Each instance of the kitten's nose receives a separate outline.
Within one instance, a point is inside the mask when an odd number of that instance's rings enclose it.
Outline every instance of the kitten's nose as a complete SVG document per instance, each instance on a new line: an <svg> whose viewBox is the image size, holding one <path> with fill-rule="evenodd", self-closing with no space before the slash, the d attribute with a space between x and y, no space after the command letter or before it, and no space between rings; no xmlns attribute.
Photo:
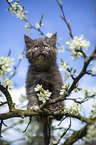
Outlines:
<svg viewBox="0 0 96 145"><path fill-rule="evenodd" d="M40 49L40 52L44 51L42 50L44 49Z"/></svg>

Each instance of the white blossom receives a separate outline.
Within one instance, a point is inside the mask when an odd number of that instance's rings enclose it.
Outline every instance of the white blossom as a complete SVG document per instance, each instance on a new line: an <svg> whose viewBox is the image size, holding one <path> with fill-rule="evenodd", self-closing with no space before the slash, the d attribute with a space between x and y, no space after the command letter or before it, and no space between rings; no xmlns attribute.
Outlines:
<svg viewBox="0 0 96 145"><path fill-rule="evenodd" d="M93 107L91 111L89 116L95 118L96 118L96 100L95 102L92 107Z"/></svg>
<svg viewBox="0 0 96 145"><path fill-rule="evenodd" d="M89 144L92 140L96 141L96 122L93 124L89 125L88 129L87 130L87 134L85 138L85 140L88 144L89 141Z"/></svg>
<svg viewBox="0 0 96 145"><path fill-rule="evenodd" d="M71 107L69 109L68 107L68 112L73 113L76 115L79 115L77 114L81 111L84 111L83 105L82 105L78 103L73 103Z"/></svg>
<svg viewBox="0 0 96 145"><path fill-rule="evenodd" d="M84 48L86 51L87 49L90 45L90 42L85 40L83 40L83 35L79 36L81 37L77 37L77 36L72 39L71 41L67 41L66 44L67 45L70 47L71 56L73 60L76 60L77 58L81 59L79 58L83 57L83 52L82 54L81 48Z"/></svg>
<svg viewBox="0 0 96 145"><path fill-rule="evenodd" d="M59 3L62 8L62 2L63 1L59 0Z"/></svg>
<svg viewBox="0 0 96 145"><path fill-rule="evenodd" d="M19 59L23 59L23 55L21 54L19 57Z"/></svg>
<svg viewBox="0 0 96 145"><path fill-rule="evenodd" d="M38 83L34 89L35 92L37 92L41 90L42 89L42 85L39 84Z"/></svg>
<svg viewBox="0 0 96 145"><path fill-rule="evenodd" d="M93 92L96 96L96 87L93 91Z"/></svg>
<svg viewBox="0 0 96 145"><path fill-rule="evenodd" d="M64 81L68 81L66 80L71 78L71 73L69 72L65 72L64 79Z"/></svg>
<svg viewBox="0 0 96 145"><path fill-rule="evenodd" d="M50 93L48 89L46 90L45 91L42 87L42 85L37 84L35 88L34 89L35 92L37 92L37 94L39 101L43 102L44 103L45 103L47 99L48 101L52 93L51 92Z"/></svg>
<svg viewBox="0 0 96 145"><path fill-rule="evenodd" d="M8 0L8 2L12 2L14 0Z"/></svg>
<svg viewBox="0 0 96 145"><path fill-rule="evenodd" d="M62 71L64 71L68 69L70 67L68 65L64 60L61 65L59 70Z"/></svg>
<svg viewBox="0 0 96 145"><path fill-rule="evenodd" d="M39 29L40 27L40 26L37 22L36 24L36 28Z"/></svg>
<svg viewBox="0 0 96 145"><path fill-rule="evenodd" d="M24 19L25 17L26 19L25 15L27 12L26 10L24 13L24 9L19 5L18 4L16 1L15 3L13 3L11 4L11 8L10 9L13 15L16 14L17 18L18 18L23 21ZM7 11L8 11L8 10L7 9Z"/></svg>
<svg viewBox="0 0 96 145"><path fill-rule="evenodd" d="M28 30L29 34L31 34L33 32L30 30Z"/></svg>
<svg viewBox="0 0 96 145"><path fill-rule="evenodd" d="M59 40L62 40L62 37L60 37Z"/></svg>
<svg viewBox="0 0 96 145"><path fill-rule="evenodd" d="M12 90L13 86L13 82L7 78L6 78L2 81L2 85L6 86L4 87L8 86L9 90Z"/></svg>
<svg viewBox="0 0 96 145"><path fill-rule="evenodd" d="M62 46L58 47L58 52L64 52L65 48L65 47L61 45Z"/></svg>
<svg viewBox="0 0 96 145"><path fill-rule="evenodd" d="M10 5L12 6L10 9L13 15L17 13L17 7L18 3L16 2Z"/></svg>
<svg viewBox="0 0 96 145"><path fill-rule="evenodd" d="M12 72L12 68L14 64L14 59L13 58L11 59L8 57L3 58L5 57L1 57L0 60L0 81L2 85L7 86L9 86L7 87L11 90L13 86L13 85L12 81L8 79L8 75L9 77L11 70Z"/></svg>
<svg viewBox="0 0 96 145"><path fill-rule="evenodd" d="M85 95L85 97L87 97L93 94L92 93L89 89L85 89L87 90L83 90L83 91Z"/></svg>
<svg viewBox="0 0 96 145"><path fill-rule="evenodd" d="M62 89L60 91L60 95L64 95L65 92L67 88L67 85L65 83L62 87Z"/></svg>
<svg viewBox="0 0 96 145"><path fill-rule="evenodd" d="M21 6L17 4L17 7L19 11L24 12L22 7Z"/></svg>
<svg viewBox="0 0 96 145"><path fill-rule="evenodd" d="M96 73L96 65L92 68L92 72L95 73Z"/></svg>
<svg viewBox="0 0 96 145"><path fill-rule="evenodd" d="M46 35L49 39L53 34L54 33L49 33L49 31Z"/></svg>
<svg viewBox="0 0 96 145"><path fill-rule="evenodd" d="M7 68L7 71L8 73L11 72L12 68Z"/></svg>
<svg viewBox="0 0 96 145"><path fill-rule="evenodd" d="M16 13L17 18L18 18L23 21L24 19L24 13L22 11L18 11L20 12Z"/></svg>
<svg viewBox="0 0 96 145"><path fill-rule="evenodd" d="M39 29L41 29L39 28L43 26L43 24L39 25L39 23L36 23L36 28Z"/></svg>
<svg viewBox="0 0 96 145"><path fill-rule="evenodd" d="M29 24L30 23L26 22L25 27L25 29L28 29L29 28Z"/></svg>

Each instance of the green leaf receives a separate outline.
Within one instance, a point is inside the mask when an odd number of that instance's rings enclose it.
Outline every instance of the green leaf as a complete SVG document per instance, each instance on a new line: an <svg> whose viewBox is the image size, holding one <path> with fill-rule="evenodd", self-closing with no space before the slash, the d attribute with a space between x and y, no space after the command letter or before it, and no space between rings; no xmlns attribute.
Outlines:
<svg viewBox="0 0 96 145"><path fill-rule="evenodd" d="M74 69L73 73L74 73L78 70Z"/></svg>
<svg viewBox="0 0 96 145"><path fill-rule="evenodd" d="M39 24L41 26L44 15L43 13L42 13Z"/></svg>
<svg viewBox="0 0 96 145"><path fill-rule="evenodd" d="M18 0L16 0L16 3L18 3Z"/></svg>
<svg viewBox="0 0 96 145"><path fill-rule="evenodd" d="M69 88L70 85L69 82L67 87Z"/></svg>
<svg viewBox="0 0 96 145"><path fill-rule="evenodd" d="M70 70L71 71L74 69L71 67Z"/></svg>
<svg viewBox="0 0 96 145"><path fill-rule="evenodd" d="M68 25L70 28L70 22L68 20Z"/></svg>
<svg viewBox="0 0 96 145"><path fill-rule="evenodd" d="M61 58L60 58L62 62L63 64L64 62L65 61Z"/></svg>
<svg viewBox="0 0 96 145"><path fill-rule="evenodd" d="M6 9L7 13L10 9L8 8Z"/></svg>
<svg viewBox="0 0 96 145"><path fill-rule="evenodd" d="M65 22L65 18L61 15L60 16Z"/></svg>
<svg viewBox="0 0 96 145"><path fill-rule="evenodd" d="M81 92L82 88L77 88L79 92L80 90Z"/></svg>
<svg viewBox="0 0 96 145"><path fill-rule="evenodd" d="M42 13L41 18L42 20L44 16L44 13Z"/></svg>

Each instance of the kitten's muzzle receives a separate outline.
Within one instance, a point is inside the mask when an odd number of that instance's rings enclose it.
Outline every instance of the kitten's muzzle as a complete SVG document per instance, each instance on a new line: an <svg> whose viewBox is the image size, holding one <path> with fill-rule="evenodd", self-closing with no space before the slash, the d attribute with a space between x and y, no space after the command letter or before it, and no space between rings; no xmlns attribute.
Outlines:
<svg viewBox="0 0 96 145"><path fill-rule="evenodd" d="M45 55L41 54L37 57L41 60L41 59L44 60L45 59Z"/></svg>
<svg viewBox="0 0 96 145"><path fill-rule="evenodd" d="M44 50L42 50L37 54L38 56L43 55L44 57L48 56L48 52Z"/></svg>

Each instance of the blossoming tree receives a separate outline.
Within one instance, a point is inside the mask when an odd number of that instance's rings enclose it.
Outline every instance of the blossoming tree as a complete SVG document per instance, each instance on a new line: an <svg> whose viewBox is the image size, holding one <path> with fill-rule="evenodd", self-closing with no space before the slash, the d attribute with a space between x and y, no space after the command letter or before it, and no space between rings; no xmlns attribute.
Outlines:
<svg viewBox="0 0 96 145"><path fill-rule="evenodd" d="M63 5L61 1L62 0L56 0L58 4L60 7L62 13L61 17L66 24L68 28L71 39L65 43L65 47L57 43L58 47L58 51L62 51L66 50L69 51L72 61L83 58L82 60L84 60L83 67L81 68L79 73L78 74L76 68L70 67L66 61L62 58L61 59L62 65L61 63L60 70L64 72L64 85L63 85L61 90L60 91L60 96L57 98L53 100L49 99L52 92L49 92L49 90L44 90L41 85L37 84L35 87L34 91L36 92L39 99L42 103L39 109L28 110L26 109L24 110L16 108L15 104L14 103L10 94L10 92L12 89L13 85L12 81L12 77L15 77L16 71L17 70L19 65L22 60L24 53L24 52L20 56L19 61L17 66L15 66L13 57L11 60L10 55L9 55L5 57L1 57L0 60L0 90L1 92L0 97L6 97L6 101L4 102L0 101L0 107L4 107L5 104L7 104L9 109L10 110L6 113L0 113L0 136L2 136L2 126L6 126L4 122L5 120L10 119L16 117L25 119L26 117L30 118L29 122L24 132L26 132L26 131L32 120L31 119L32 116L39 116L43 114L44 113L50 116L51 115L53 116L58 115L62 115L64 116L57 126L53 126L52 128L53 132L56 130L60 130L61 133L59 134L58 138L53 134L54 136L52 142L49 144L51 145L55 144L70 145L74 144L78 140L83 138L84 142L89 142L96 139L96 102L93 103L88 118L83 115L82 116L83 108L84 110L83 104L91 99L95 100L96 96L96 88L93 88L93 91L87 90L89 89L84 90L79 84L80 79L85 75L89 75L93 77L96 77L96 66L95 64L93 68L89 69L88 69L90 65L94 64L96 57L96 47L94 50L91 54L90 56L87 56L86 52L90 45L90 42L85 40L83 35L79 36L73 36L70 22L66 20L65 13L64 15ZM42 20L43 22L43 13L41 16L40 22L35 24L37 25L35 26L34 26L29 22L27 16L26 18L27 11L24 11L24 7L22 7L18 4L18 0L14 2L12 1L14 0L6 0L6 1L9 5L9 9L8 7L6 11L11 11L12 15L16 15L18 19L19 19L26 22L25 27L26 30L30 33L32 33L32 29L34 29L40 33L42 35L47 38L49 38L53 34L49 33L45 34L41 31L41 27L43 26ZM65 97L67 102L71 102L71 106L67 106L65 102L65 108L58 113L56 112L49 111L43 110L47 103L48 105L53 104L59 101L63 101ZM80 129L76 131L71 128L72 124L74 118L80 121L82 125ZM76 94L82 93L83 98L79 98L75 96L74 98L70 96L75 92ZM66 118L69 118L69 124L64 127L61 124L65 122ZM24 138L27 141L31 140L32 141L34 137L34 135L32 136L28 136ZM71 81L67 83L67 82L70 78L72 80Z"/></svg>

